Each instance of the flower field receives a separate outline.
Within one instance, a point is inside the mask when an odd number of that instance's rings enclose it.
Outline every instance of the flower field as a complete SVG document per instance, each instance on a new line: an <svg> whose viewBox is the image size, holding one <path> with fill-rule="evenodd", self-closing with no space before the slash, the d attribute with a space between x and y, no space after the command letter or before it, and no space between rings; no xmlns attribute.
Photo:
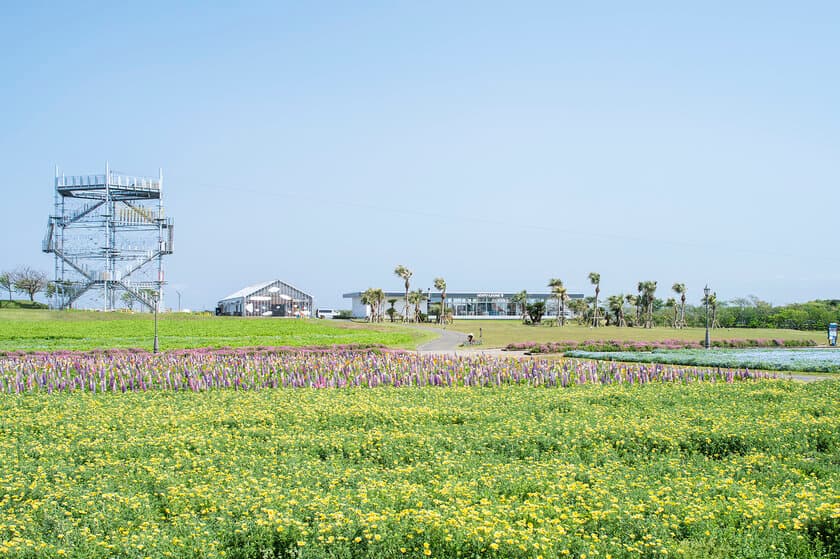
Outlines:
<svg viewBox="0 0 840 559"><path fill-rule="evenodd" d="M655 349L648 351L570 351L565 354L570 357L588 359L606 359L630 362L649 363L665 363L689 366L763 369L778 371L800 371L834 373L840 372L840 351L833 348L808 348L772 349L766 348L744 349L673 349L665 350Z"/></svg>
<svg viewBox="0 0 840 559"><path fill-rule="evenodd" d="M646 341L618 340L585 340L580 342L573 340L542 342L520 342L508 344L505 349L515 351L526 351L532 354L545 353L562 353L570 351L601 352L646 352L664 350L699 349L703 348L703 340L697 341L670 339ZM710 345L715 348L766 348L789 347L793 348L812 347L816 346L816 342L810 339L802 340L772 339L713 339Z"/></svg>
<svg viewBox="0 0 840 559"><path fill-rule="evenodd" d="M630 365L588 360L526 360L480 356L419 355L411 352L351 348L339 349L246 348L226 350L183 350L157 354L133 351L33 353L10 354L0 360L0 393L17 393L33 391L56 392L119 392L157 390L180 390L201 391L219 389L313 388L459 386L568 386L578 384L720 381L731 382L745 379L770 378L772 374L735 369L715 370L656 365Z"/></svg>
<svg viewBox="0 0 840 559"><path fill-rule="evenodd" d="M840 549L840 383L756 380L742 372L569 361L426 357L396 351L181 351L156 356L127 352L14 355L0 360L4 393L0 397L0 557L415 557L836 557Z"/></svg>

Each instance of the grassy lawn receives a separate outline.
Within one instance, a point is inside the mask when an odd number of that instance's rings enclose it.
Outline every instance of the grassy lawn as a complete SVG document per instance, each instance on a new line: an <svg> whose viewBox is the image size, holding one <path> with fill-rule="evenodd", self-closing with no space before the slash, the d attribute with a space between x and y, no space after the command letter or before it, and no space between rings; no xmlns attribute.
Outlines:
<svg viewBox="0 0 840 559"><path fill-rule="evenodd" d="M479 320L456 321L446 328L472 334L478 337L481 329L483 346L492 347L505 347L508 343L534 341L532 342L604 340L642 341L687 340L698 342L704 339L705 332L703 328L676 329L663 327L657 327L652 329L607 327L593 328L571 324L561 327L523 325L520 321L506 320ZM827 340L823 331L804 331L773 329L715 329L710 332L713 339L762 339L813 340L823 345Z"/></svg>
<svg viewBox="0 0 840 559"><path fill-rule="evenodd" d="M7 495L0 507L0 557L95 558L192 557L256 559L263 557L350 558L544 557L829 558L838 556L840 495L838 383L803 383L758 382L585 386L563 389L522 387L286 390L80 394L0 395L0 494Z"/></svg>
<svg viewBox="0 0 840 559"><path fill-rule="evenodd" d="M342 344L382 344L390 347L412 348L426 340L433 338L435 334L391 324L371 325L335 320L221 317L172 313L159 314L158 328L160 349L208 347L279 346L320 346ZM152 315L147 313L106 313L83 311L58 311L1 309L0 314L0 351L58 350L63 349L80 350L106 348L151 348L154 328Z"/></svg>

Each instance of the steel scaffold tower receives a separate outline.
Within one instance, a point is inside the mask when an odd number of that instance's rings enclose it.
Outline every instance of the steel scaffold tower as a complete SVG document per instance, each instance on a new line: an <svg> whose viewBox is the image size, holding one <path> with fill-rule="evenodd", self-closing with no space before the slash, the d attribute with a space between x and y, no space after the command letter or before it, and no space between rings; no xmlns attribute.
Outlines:
<svg viewBox="0 0 840 559"><path fill-rule="evenodd" d="M104 311L116 309L118 293L128 293L128 302L136 301L151 311L162 306L164 280L163 257L173 252L174 224L172 219L165 217L162 194L163 174L155 178L130 176L111 170L106 162L105 174L75 176L55 175L55 204L53 214L49 218L42 251L55 254L55 281L52 300L53 308L70 309L81 297L102 295Z"/></svg>

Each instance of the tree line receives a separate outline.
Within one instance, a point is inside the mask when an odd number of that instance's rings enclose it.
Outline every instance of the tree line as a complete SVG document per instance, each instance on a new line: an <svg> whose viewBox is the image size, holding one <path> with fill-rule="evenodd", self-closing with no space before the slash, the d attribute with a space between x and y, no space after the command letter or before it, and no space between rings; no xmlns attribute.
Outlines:
<svg viewBox="0 0 840 559"><path fill-rule="evenodd" d="M674 328L695 327L704 327L708 318L709 328L781 328L801 330L824 330L830 322L840 322L840 299L821 300L777 306L753 296L725 301L719 301L716 292L703 293L699 306L687 304L687 289L684 283L676 282L672 285L667 298L656 297L658 282L650 280L641 281L637 283L635 292L610 295L602 302L600 298L600 273L593 272L587 276L594 289L593 296L570 300L561 279L551 278L547 284L557 301L559 312L558 326L565 324L567 302L573 320L592 327L607 326L652 328L656 326L665 326ZM544 302L535 302L526 306L523 319L539 323L544 312ZM528 297L523 290L517 298L523 302Z"/></svg>
<svg viewBox="0 0 840 559"><path fill-rule="evenodd" d="M719 302L716 292L704 290L699 305L687 304L687 284L680 282L672 283L667 298L657 297L658 282L654 280L638 281L633 292L613 294L601 299L601 273L591 272L587 277L593 288L593 296L571 299L562 279L553 277L546 283L557 303L558 313L554 324L561 328L569 319L581 325L649 328L660 327L682 328L689 327L705 327L707 319L710 328L781 328L801 330L822 330L831 322L840 322L840 300L820 300L776 306L752 296ZM385 308L385 294L381 288L371 288L362 293L362 302L370 306L369 321L382 321L386 315L392 321L416 322L425 321L426 317L421 311L421 304L428 299L428 294L419 289L411 291L412 270L403 265L397 265L393 272L404 282L404 301L402 317L398 317L395 298L388 299L389 307ZM545 316L546 306L544 301L529 301L527 290L521 290L510 301L518 307L523 323L540 324ZM429 312L436 315L440 323L452 322L452 311L446 307L446 282L442 276L434 279L434 288L441 292L441 303L430 307Z"/></svg>
<svg viewBox="0 0 840 559"><path fill-rule="evenodd" d="M8 298L10 302L14 291L27 295L29 298L30 302L34 302L35 296L41 292L45 292L49 297L51 294L50 287L53 283L48 281L46 273L26 267L11 271L0 272L0 287L4 290L8 291Z"/></svg>
<svg viewBox="0 0 840 559"><path fill-rule="evenodd" d="M400 318L403 322L423 322L427 321L427 315L421 312L422 303L429 299L428 294L421 289L411 290L411 279L414 273L404 265L397 265L394 270L394 274L404 281L404 299L403 312ZM380 322L384 320L384 316L388 316L391 322L395 322L398 314L395 305L398 299L394 298L388 299L389 307L385 308L385 294L382 288L369 288L362 293L360 301L370 307L369 322ZM433 305L428 309L429 314L436 314L438 323L445 324L452 321L452 314L446 305L446 293L447 287L445 279L437 276L434 280L434 286L441 294L441 304Z"/></svg>
<svg viewBox="0 0 840 559"><path fill-rule="evenodd" d="M44 272L27 267L23 267L12 271L6 271L0 272L0 288L8 293L8 300L12 301L13 293L17 292L28 296L29 300L34 303L36 294L43 293L48 299L57 294L62 295L72 294L74 287L68 282L58 282L50 281ZM120 299L128 310L132 310L137 300L135 296L128 292L122 292ZM142 289L138 291L152 301L157 295L157 291L153 289Z"/></svg>

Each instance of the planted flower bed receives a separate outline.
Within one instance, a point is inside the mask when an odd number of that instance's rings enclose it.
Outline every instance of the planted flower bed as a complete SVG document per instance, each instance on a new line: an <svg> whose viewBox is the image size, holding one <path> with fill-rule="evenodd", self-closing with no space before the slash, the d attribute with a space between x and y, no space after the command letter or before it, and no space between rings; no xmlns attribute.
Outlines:
<svg viewBox="0 0 840 559"><path fill-rule="evenodd" d="M340 388L389 386L398 387L443 386L564 386L584 384L715 381L762 378L768 375L738 369L712 370L661 365L626 365L590 360L527 360L481 356L422 355L410 352L375 349L257 349L182 350L159 354L126 351L38 353L0 357L0 393L40 392L127 392L152 390L201 391L224 389L255 390L270 388Z"/></svg>
<svg viewBox="0 0 840 559"><path fill-rule="evenodd" d="M728 367L772 370L779 371L840 372L840 350L811 348L799 349L777 349L767 348L729 349L713 348L711 349L698 349L638 351L569 351L564 354L575 358L608 360L645 363L665 363L674 365L712 367Z"/></svg>
<svg viewBox="0 0 840 559"><path fill-rule="evenodd" d="M505 349L511 351L525 351L532 354L563 353L571 351L604 352L608 351L637 352L647 352L659 350L699 349L703 347L702 341L693 342L682 340L643 341L605 340L589 340L580 342L571 340L552 342L521 342L508 344ZM737 348L810 347L817 346L813 340L754 339L718 339L710 341L713 348Z"/></svg>

